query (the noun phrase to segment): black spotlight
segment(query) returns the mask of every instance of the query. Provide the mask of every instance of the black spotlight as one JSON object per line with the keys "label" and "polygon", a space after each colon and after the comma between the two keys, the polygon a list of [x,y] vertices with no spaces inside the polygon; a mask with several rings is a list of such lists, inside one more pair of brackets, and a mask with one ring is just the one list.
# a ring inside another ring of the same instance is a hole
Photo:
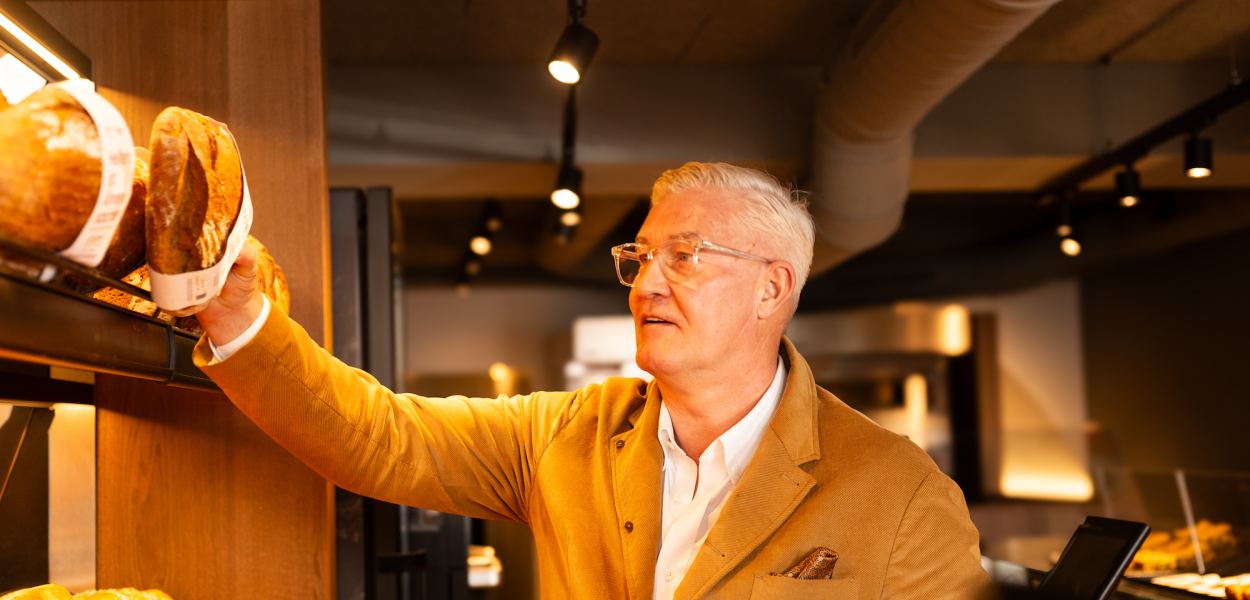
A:
{"label": "black spotlight", "polygon": [[1208,138],[1204,138],[1194,134],[1185,141],[1185,165],[1186,175],[1191,178],[1204,178],[1210,176],[1213,171],[1213,148],[1212,141]]}
{"label": "black spotlight", "polygon": [[1126,165],[1124,170],[1116,174],[1115,180],[1116,184],[1116,190],[1120,205],[1127,208],[1135,206],[1141,201],[1141,187],[1139,174],[1134,169],[1132,165]]}
{"label": "black spotlight", "polygon": [[564,210],[571,210],[577,208],[580,203],[581,185],[583,177],[581,169],[574,166],[566,161],[561,166],[555,187],[550,196],[551,202],[557,207]]}
{"label": "black spotlight", "polygon": [[598,36],[590,29],[582,24],[586,9],[584,0],[570,0],[569,5],[570,23],[566,26],[551,55],[548,66],[549,72],[556,80],[569,85],[577,84],[584,75],[599,44]]}

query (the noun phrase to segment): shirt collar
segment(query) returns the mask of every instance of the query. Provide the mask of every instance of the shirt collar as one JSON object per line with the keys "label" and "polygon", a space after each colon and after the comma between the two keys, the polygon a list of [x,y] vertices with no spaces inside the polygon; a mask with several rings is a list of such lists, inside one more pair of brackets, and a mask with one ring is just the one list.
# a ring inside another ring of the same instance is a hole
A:
{"label": "shirt collar", "polygon": [[[709,448],[718,444],[722,445],[728,477],[737,482],[748,465],[760,440],[778,405],[784,390],[788,371],[779,355],[774,376],[769,387],[751,410],[741,419],[714,441]],[[658,437],[668,463],[669,453],[685,454],[675,440],[671,416],[665,404],[661,401],[658,432]]]}

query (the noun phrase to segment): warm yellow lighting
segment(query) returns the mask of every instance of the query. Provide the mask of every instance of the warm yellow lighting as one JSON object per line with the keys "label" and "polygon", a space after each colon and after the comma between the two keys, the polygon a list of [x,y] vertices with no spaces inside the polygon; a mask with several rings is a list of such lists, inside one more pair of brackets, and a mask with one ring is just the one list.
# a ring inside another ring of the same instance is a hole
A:
{"label": "warm yellow lighting", "polygon": [[0,11],[0,26],[63,76],[67,79],[80,79],[81,75],[61,59],[54,54]]}
{"label": "warm yellow lighting", "polygon": [[904,410],[906,417],[906,430],[905,435],[922,449],[927,449],[927,441],[925,436],[928,413],[928,407],[927,382],[924,376],[919,374],[912,374],[905,378],[903,387],[904,397]]}
{"label": "warm yellow lighting", "polygon": [[566,84],[572,85],[577,83],[580,79],[581,75],[578,69],[568,62],[561,60],[554,60],[549,63],[548,68],[549,72],[556,80]]}
{"label": "warm yellow lighting", "polygon": [[1009,497],[1056,500],[1080,502],[1089,500],[1093,495],[1093,485],[1086,474],[1076,473],[1023,473],[1013,472],[1002,475],[1000,486],[1003,495]]}
{"label": "warm yellow lighting", "polygon": [[475,276],[479,274],[481,270],[481,263],[475,260],[470,260],[465,265],[465,271],[467,275],[471,276]]}
{"label": "warm yellow lighting", "polygon": [[460,283],[455,286],[455,293],[457,297],[463,299],[468,298],[471,292],[471,286],[467,283]]}
{"label": "warm yellow lighting", "polygon": [[1082,251],[1082,245],[1078,240],[1069,237],[1063,239],[1061,242],[1061,251],[1066,255],[1074,257],[1079,255]]}
{"label": "warm yellow lighting", "polygon": [[971,347],[970,332],[970,317],[966,308],[960,305],[951,305],[942,307],[938,313],[939,341],[941,349],[945,354],[954,356],[964,354]]}
{"label": "warm yellow lighting", "polygon": [[581,216],[579,213],[570,210],[561,214],[560,221],[564,226],[570,227],[574,227],[580,224],[581,220]]}
{"label": "warm yellow lighting", "polygon": [[1191,178],[1204,178],[1209,177],[1212,173],[1211,169],[1206,167],[1192,167],[1187,170],[1187,176]]}
{"label": "warm yellow lighting", "polygon": [[479,235],[472,238],[469,245],[472,252],[478,255],[485,255],[490,253],[492,249],[492,243],[490,239],[484,236]]}
{"label": "warm yellow lighting", "polygon": [[1072,234],[1072,226],[1068,224],[1061,224],[1056,227],[1056,234],[1061,237],[1066,237]]}
{"label": "warm yellow lighting", "polygon": [[11,54],[4,54],[0,59],[0,91],[10,104],[16,104],[48,83],[45,79]]}
{"label": "warm yellow lighting", "polygon": [[553,204],[559,208],[565,210],[571,210],[576,208],[580,203],[580,198],[578,194],[572,190],[562,188],[553,191],[550,197]]}
{"label": "warm yellow lighting", "polygon": [[500,362],[496,362],[490,365],[488,372],[492,381],[498,383],[505,381],[511,377],[512,370],[507,364]]}
{"label": "warm yellow lighting", "polygon": [[1132,207],[1137,205],[1139,201],[1138,197],[1131,195],[1127,195],[1120,198],[1120,202],[1121,206],[1127,208]]}

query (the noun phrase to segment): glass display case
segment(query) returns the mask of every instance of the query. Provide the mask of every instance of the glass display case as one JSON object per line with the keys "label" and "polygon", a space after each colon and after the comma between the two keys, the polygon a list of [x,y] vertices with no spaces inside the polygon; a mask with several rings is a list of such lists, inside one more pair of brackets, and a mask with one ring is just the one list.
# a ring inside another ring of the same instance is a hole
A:
{"label": "glass display case", "polygon": [[1093,473],[1098,493],[1096,499],[1106,516],[1148,523],[1152,531],[1126,572],[1127,588],[1142,590],[1164,588],[1181,591],[1184,596],[1228,598],[1225,587],[1243,585],[1250,591],[1250,474],[1183,470],[1159,471],[1119,468],[1096,468]]}

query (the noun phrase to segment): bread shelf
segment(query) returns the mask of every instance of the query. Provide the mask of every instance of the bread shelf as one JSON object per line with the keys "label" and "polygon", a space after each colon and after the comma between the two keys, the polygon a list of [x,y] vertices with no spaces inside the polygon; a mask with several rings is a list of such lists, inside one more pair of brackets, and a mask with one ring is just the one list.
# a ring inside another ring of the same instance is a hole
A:
{"label": "bread shelf", "polygon": [[49,253],[28,247],[0,235],[0,261],[8,259],[8,268],[0,269],[0,358],[125,376],[166,383],[174,386],[216,390],[216,386],[193,363],[191,357],[197,337],[155,317],[134,312],[93,299],[62,284],[66,275],[123,291],[147,300],[147,292]]}

